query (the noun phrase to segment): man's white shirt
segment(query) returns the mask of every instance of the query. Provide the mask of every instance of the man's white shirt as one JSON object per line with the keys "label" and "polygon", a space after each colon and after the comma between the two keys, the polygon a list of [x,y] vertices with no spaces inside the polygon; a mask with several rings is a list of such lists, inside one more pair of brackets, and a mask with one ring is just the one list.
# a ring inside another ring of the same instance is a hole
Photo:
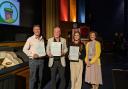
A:
{"label": "man's white shirt", "polygon": [[29,37],[26,42],[23,48],[23,52],[28,56],[30,57],[28,58],[32,58],[34,54],[38,54],[40,58],[41,57],[42,57],[46,55],[45,48],[44,41],[42,37],[42,35],[38,40],[34,34],[33,36]]}

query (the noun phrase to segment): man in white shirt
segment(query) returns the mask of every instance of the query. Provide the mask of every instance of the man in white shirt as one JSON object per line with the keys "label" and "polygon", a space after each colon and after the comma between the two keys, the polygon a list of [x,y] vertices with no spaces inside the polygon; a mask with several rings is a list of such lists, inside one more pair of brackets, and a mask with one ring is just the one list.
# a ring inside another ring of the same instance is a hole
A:
{"label": "man in white shirt", "polygon": [[23,48],[23,52],[30,58],[29,62],[30,74],[30,84],[29,82],[30,86],[30,89],[42,89],[42,82],[43,72],[44,62],[43,57],[46,55],[45,50],[44,40],[40,34],[41,33],[40,28],[40,26],[38,25],[34,25],[33,28],[34,35],[28,38]]}

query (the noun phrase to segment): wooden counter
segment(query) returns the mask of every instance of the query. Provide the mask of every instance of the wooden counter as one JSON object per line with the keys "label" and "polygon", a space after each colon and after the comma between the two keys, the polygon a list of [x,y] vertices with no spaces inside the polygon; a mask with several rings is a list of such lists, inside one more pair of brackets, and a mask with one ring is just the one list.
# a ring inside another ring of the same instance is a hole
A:
{"label": "wooden counter", "polygon": [[[4,80],[6,80],[8,76],[13,75],[14,75],[18,76],[22,78],[22,79],[20,80],[20,79],[17,79],[17,83],[15,83],[19,85],[17,85],[18,87],[18,89],[21,89],[22,85],[22,83],[26,83],[25,84],[24,88],[25,86],[26,88],[24,89],[29,89],[29,70],[28,63],[23,63],[18,65],[5,69],[0,71],[0,79],[4,78]],[[22,81],[21,80],[22,80],[23,78],[24,82]]]}
{"label": "wooden counter", "polygon": [[25,41],[18,41],[16,42],[0,42],[0,46],[13,47],[23,47],[25,43]]}

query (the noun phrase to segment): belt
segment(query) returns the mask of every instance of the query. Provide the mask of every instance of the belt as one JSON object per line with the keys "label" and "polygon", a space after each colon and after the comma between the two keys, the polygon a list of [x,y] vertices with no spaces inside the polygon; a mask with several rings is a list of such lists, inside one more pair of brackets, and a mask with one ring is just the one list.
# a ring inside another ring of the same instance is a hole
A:
{"label": "belt", "polygon": [[60,56],[54,56],[54,61],[60,61],[61,57],[60,59]]}

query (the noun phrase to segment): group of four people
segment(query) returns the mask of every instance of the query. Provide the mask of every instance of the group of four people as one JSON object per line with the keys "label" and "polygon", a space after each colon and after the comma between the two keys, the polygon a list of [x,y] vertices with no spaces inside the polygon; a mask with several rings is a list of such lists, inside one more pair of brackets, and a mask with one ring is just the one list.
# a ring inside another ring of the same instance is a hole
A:
{"label": "group of four people", "polygon": [[[56,89],[56,74],[57,70],[60,78],[60,84],[59,89],[65,89],[65,74],[66,60],[65,56],[67,55],[68,51],[68,50],[65,39],[61,37],[61,30],[59,27],[55,27],[54,30],[53,37],[48,39],[46,50],[45,49],[45,45],[44,40],[40,34],[41,33],[39,25],[34,25],[33,28],[34,35],[28,38],[23,48],[23,52],[30,58],[29,62],[30,74],[30,89],[42,89],[42,83],[43,71],[42,73],[44,66],[44,56],[48,55],[49,59],[49,63],[48,66],[50,67],[51,71],[51,89]],[[68,56],[70,61],[71,82],[71,89],[81,89],[82,85],[83,64],[84,63],[86,63],[85,78],[85,82],[89,83],[92,85],[92,89],[98,89],[100,83],[101,85],[102,83],[101,67],[100,62],[100,55],[101,51],[100,42],[97,41],[96,38],[97,33],[95,32],[90,32],[89,36],[90,40],[86,45],[86,48],[85,46],[80,40],[80,34],[79,32],[75,32],[73,35],[73,42],[70,43],[70,47],[71,46],[79,47],[79,55],[78,60],[70,60],[70,55]],[[51,46],[52,42],[61,42],[61,56],[53,56],[52,52],[51,51]],[[85,59],[84,61],[83,63],[83,59]],[[37,77],[38,75],[38,79]]]}

